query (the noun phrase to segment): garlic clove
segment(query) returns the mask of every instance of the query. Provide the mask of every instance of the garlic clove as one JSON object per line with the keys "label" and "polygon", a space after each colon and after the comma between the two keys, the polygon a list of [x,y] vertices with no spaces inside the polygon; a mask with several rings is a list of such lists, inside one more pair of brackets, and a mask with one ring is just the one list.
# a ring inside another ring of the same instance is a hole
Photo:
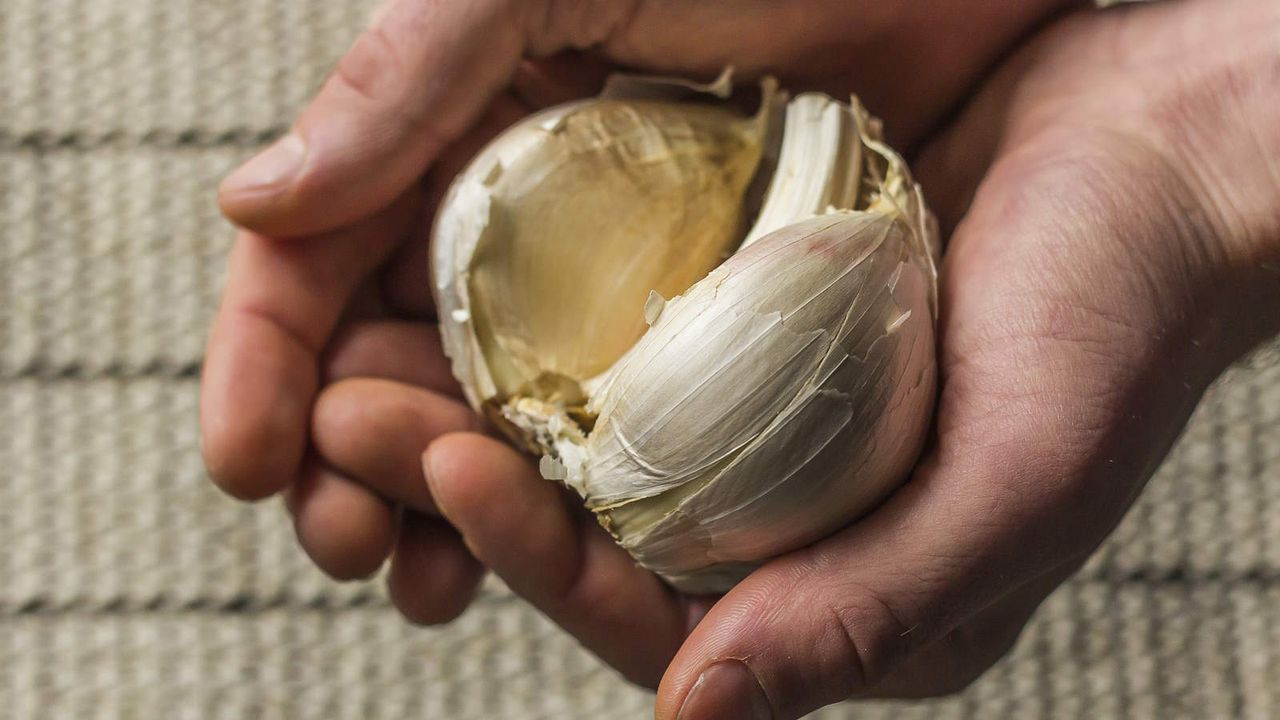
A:
{"label": "garlic clove", "polygon": [[580,484],[589,506],[601,512],[604,523],[638,560],[685,591],[704,591],[697,570],[720,576],[723,562],[741,568],[824,536],[869,509],[900,481],[920,449],[933,399],[933,326],[929,306],[930,270],[913,258],[910,226],[892,215],[862,212],[826,215],[781,229],[733,257],[682,297],[669,301],[660,320],[612,374],[598,396],[598,421],[586,444]]}
{"label": "garlic clove", "polygon": [[833,210],[854,209],[861,188],[862,154],[857,107],[838,102],[828,96],[817,93],[805,93],[796,97],[787,106],[778,162],[761,209],[750,231],[739,247],[744,249],[765,235],[794,222]]}

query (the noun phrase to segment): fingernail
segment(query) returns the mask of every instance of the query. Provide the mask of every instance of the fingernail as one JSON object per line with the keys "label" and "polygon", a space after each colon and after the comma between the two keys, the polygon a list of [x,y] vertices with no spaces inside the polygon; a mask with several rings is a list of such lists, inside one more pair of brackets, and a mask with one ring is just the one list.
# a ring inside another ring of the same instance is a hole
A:
{"label": "fingernail", "polygon": [[447,513],[436,492],[433,484],[436,473],[434,466],[433,454],[429,448],[423,452],[421,459],[422,467],[424,476],[428,489],[431,493],[437,509],[443,516],[448,517]]}
{"label": "fingernail", "polygon": [[306,144],[297,134],[291,132],[278,140],[232,173],[223,183],[223,190],[230,192],[251,191],[285,186],[300,172],[306,153]]}
{"label": "fingernail", "polygon": [[773,717],[771,708],[761,686],[755,676],[745,664],[736,660],[723,660],[712,665],[701,673],[677,714],[677,720],[769,720]]}
{"label": "fingernail", "polygon": [[428,449],[422,453],[421,460],[424,478],[428,486],[431,486],[434,473],[432,453],[431,454],[429,446]]}

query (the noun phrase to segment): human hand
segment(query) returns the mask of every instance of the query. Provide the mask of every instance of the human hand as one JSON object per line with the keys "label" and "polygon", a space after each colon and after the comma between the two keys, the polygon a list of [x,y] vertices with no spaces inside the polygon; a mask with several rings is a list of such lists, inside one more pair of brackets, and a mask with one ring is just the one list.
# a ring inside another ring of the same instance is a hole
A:
{"label": "human hand", "polygon": [[[225,181],[220,197],[225,214],[244,228],[233,250],[224,297],[209,341],[202,392],[203,450],[214,481],[238,498],[260,498],[284,491],[302,545],[321,568],[338,578],[366,577],[392,555],[391,598],[411,619],[445,620],[465,608],[482,570],[439,515],[421,477],[419,451],[444,432],[477,429],[474,418],[459,401],[431,322],[425,230],[436,200],[454,174],[486,140],[533,109],[594,93],[611,65],[710,77],[732,63],[742,75],[776,72],[793,88],[821,87],[838,94],[854,87],[890,121],[900,145],[919,137],[949,109],[985,67],[1033,23],[1066,0],[1037,0],[1008,8],[999,1],[892,5],[824,0],[767,3],[658,0],[618,0],[585,6],[564,2],[390,0],[286,138]],[[569,48],[592,48],[587,55],[552,55]],[[521,63],[522,55],[546,59]]]}
{"label": "human hand", "polygon": [[720,599],[680,598],[638,567],[513,449],[476,434],[451,434],[434,441],[424,459],[431,492],[478,559],[593,650],[639,683],[659,683],[659,718],[793,717],[847,696],[916,697],[957,691],[1005,654],[1043,597],[1066,578],[1113,528],[1174,441],[1205,388],[1228,363],[1280,328],[1280,67],[1275,51],[1280,8],[1267,0],[1185,0],[1107,13],[1081,13],[1061,20],[1012,58],[919,158],[918,171],[946,224],[956,226],[944,265],[940,304],[941,397],[934,444],[909,482],[880,508],[839,534],[768,564]]}

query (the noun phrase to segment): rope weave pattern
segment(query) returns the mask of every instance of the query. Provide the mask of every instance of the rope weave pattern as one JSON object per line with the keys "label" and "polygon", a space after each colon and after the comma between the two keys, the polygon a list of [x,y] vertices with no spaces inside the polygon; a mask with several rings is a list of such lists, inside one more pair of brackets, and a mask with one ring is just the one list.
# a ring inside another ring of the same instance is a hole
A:
{"label": "rope weave pattern", "polygon": [[[513,718],[645,718],[651,713],[651,696],[626,684],[492,580],[471,612],[448,628],[422,630],[399,621],[378,583],[337,585],[308,566],[277,503],[243,506],[219,496],[206,482],[198,453],[197,378],[208,320],[217,299],[230,232],[214,208],[212,188],[234,164],[283,131],[360,27],[372,3],[310,0],[3,0],[0,21],[0,442],[0,714],[23,718]],[[1208,397],[1180,444],[1115,535],[1072,582],[1048,600],[1010,658],[959,698],[916,704],[881,703],[824,710],[819,718],[1269,717],[1280,704],[1280,369],[1274,352],[1231,373]]]}

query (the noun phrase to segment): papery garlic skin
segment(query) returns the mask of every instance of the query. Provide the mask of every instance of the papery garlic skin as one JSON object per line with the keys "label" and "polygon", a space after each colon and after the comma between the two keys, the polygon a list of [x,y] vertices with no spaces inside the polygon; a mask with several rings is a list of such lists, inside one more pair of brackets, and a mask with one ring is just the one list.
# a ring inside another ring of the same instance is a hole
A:
{"label": "papery garlic skin", "polygon": [[934,401],[935,373],[930,268],[917,257],[909,225],[889,213],[854,212],[823,216],[776,231],[734,256],[682,297],[668,302],[654,326],[612,372],[592,401],[600,417],[585,444],[585,461],[574,484],[623,545],[643,564],[685,592],[718,592],[753,564],[819,539],[875,506],[903,479],[920,451]]}

